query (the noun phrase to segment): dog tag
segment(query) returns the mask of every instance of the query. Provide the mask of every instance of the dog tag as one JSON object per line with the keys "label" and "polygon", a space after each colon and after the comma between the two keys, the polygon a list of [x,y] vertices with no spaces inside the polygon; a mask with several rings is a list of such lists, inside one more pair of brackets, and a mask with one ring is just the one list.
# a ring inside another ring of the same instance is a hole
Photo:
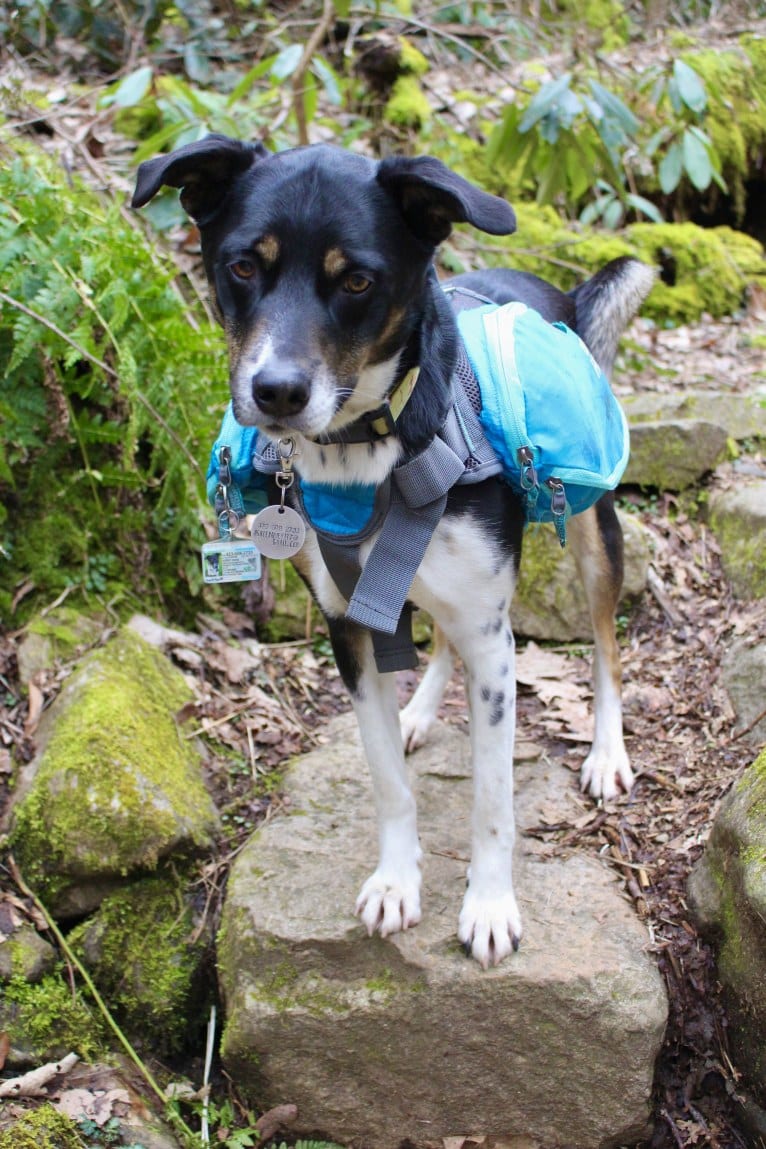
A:
{"label": "dog tag", "polygon": [[254,544],[246,539],[220,539],[203,544],[201,548],[203,579],[206,583],[225,583],[239,581],[257,580],[261,578],[261,554]]}
{"label": "dog tag", "polygon": [[306,529],[302,518],[295,510],[288,506],[270,505],[256,515],[251,526],[251,538],[262,554],[267,557],[279,559],[291,557],[299,552],[305,540]]}

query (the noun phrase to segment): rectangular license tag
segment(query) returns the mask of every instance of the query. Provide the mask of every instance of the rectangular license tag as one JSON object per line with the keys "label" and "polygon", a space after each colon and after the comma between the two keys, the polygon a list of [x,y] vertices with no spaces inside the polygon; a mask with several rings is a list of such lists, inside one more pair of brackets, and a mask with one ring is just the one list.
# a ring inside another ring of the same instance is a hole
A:
{"label": "rectangular license tag", "polygon": [[261,578],[261,555],[257,548],[251,541],[243,539],[221,539],[203,544],[201,551],[203,579],[206,583],[225,583],[239,581],[257,580]]}

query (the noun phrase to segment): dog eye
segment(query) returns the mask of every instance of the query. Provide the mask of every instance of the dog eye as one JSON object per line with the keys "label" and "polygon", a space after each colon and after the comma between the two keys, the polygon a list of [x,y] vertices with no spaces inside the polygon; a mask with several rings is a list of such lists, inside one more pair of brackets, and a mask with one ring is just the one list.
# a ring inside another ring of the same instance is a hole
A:
{"label": "dog eye", "polygon": [[256,273],[257,268],[255,262],[245,259],[234,262],[229,265],[232,273],[238,278],[243,280],[247,280],[253,277]]}
{"label": "dog eye", "polygon": [[368,291],[372,286],[373,281],[367,276],[361,273],[354,272],[347,275],[343,281],[342,286],[343,290],[348,293],[354,295],[361,295]]}

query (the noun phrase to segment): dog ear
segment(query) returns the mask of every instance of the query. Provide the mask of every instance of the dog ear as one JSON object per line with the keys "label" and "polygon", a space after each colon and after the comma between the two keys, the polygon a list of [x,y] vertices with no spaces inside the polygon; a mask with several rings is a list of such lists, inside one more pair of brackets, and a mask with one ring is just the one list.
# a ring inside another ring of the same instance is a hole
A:
{"label": "dog ear", "polygon": [[468,222],[486,233],[497,235],[511,234],[516,228],[516,219],[512,208],[505,200],[482,191],[432,157],[390,157],[380,162],[378,170],[378,182],[397,198],[402,212],[412,231],[418,236],[436,245],[450,234],[454,222]]}
{"label": "dog ear", "polygon": [[271,155],[263,145],[246,143],[213,132],[204,138],[184,146],[171,153],[157,156],[139,165],[132,207],[141,208],[165,185],[181,188],[181,202],[185,210],[198,224],[202,224],[212,216],[229,190],[233,178],[250,167],[256,160]]}

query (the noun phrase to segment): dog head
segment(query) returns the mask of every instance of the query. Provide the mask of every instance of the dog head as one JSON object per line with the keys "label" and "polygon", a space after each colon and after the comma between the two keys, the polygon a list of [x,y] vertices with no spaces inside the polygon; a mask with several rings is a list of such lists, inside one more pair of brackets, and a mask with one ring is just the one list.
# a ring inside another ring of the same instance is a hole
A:
{"label": "dog head", "polygon": [[143,207],[164,184],[181,188],[181,203],[200,228],[203,258],[216,313],[225,330],[230,358],[230,379],[235,417],[242,425],[256,425],[273,438],[297,433],[313,438],[340,429],[381,404],[400,376],[400,362],[422,319],[429,271],[436,245],[447,237],[454,223],[467,222],[490,234],[510,234],[516,226],[513,211],[505,201],[479,190],[433,158],[392,157],[379,162],[328,145],[302,147],[272,155],[263,147],[213,135],[140,165],[132,206]]}

